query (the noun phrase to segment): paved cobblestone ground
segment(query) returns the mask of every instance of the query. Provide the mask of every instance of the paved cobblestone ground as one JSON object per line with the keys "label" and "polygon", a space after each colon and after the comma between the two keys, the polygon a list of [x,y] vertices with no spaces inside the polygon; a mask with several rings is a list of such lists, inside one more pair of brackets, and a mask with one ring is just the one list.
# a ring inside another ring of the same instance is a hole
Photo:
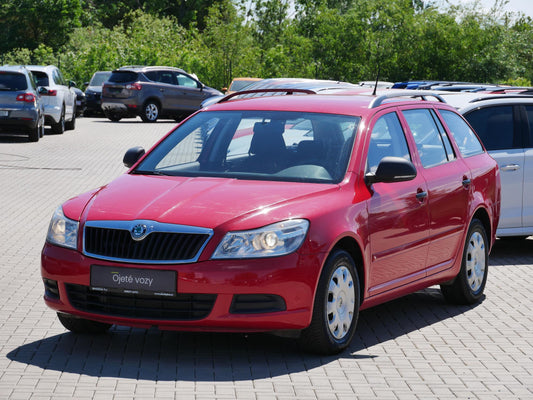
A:
{"label": "paved cobblestone ground", "polygon": [[490,270],[485,299],[475,307],[448,306],[434,287],[361,313],[357,334],[349,350],[336,357],[316,357],[299,352],[291,341],[266,335],[183,333],[113,327],[108,335],[94,336],[68,334],[42,300],[43,288],[39,272],[40,254],[50,217],[57,205],[76,194],[104,184],[125,171],[121,161],[125,150],[136,145],[151,147],[174,123],[145,124],[135,119],[113,124],[104,119],[79,119],[76,130],[60,135],[48,134],[37,143],[28,143],[24,138],[0,137],[0,339],[0,399],[255,399],[533,399],[533,293],[533,237],[521,242],[499,241],[490,257]]}

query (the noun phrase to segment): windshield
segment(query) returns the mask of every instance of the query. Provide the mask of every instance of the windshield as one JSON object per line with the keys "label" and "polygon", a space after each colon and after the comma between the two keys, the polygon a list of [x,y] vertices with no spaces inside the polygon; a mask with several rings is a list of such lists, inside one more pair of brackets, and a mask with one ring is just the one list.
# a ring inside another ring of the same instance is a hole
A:
{"label": "windshield", "polygon": [[352,148],[354,137],[360,118],[351,116],[314,113],[274,111],[213,111],[198,113],[178,127],[143,160],[133,173],[187,176],[212,176],[242,179],[337,183],[344,177]]}
{"label": "windshield", "polygon": [[90,82],[89,86],[102,86],[104,82],[108,80],[108,79],[111,75],[111,72],[98,72],[93,75],[93,76]]}

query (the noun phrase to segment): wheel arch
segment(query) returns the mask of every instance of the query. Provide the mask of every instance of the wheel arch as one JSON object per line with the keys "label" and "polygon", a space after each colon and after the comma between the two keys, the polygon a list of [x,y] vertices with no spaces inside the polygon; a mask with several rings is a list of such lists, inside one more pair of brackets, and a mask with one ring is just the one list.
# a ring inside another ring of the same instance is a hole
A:
{"label": "wheel arch", "polygon": [[364,259],[362,250],[359,244],[354,237],[347,236],[340,239],[333,247],[330,253],[337,249],[343,250],[350,254],[353,259],[355,263],[355,267],[359,276],[360,294],[360,304],[362,304],[364,298],[365,288],[365,274]]}
{"label": "wheel arch", "polygon": [[492,240],[491,238],[493,237],[492,233],[491,222],[490,217],[488,211],[484,208],[482,207],[477,209],[472,218],[472,220],[477,219],[481,222],[485,230],[487,237],[492,246]]}
{"label": "wheel arch", "polygon": [[162,109],[162,100],[155,96],[150,96],[144,100],[142,106],[142,107],[144,111],[144,107],[150,102],[156,103],[161,111]]}

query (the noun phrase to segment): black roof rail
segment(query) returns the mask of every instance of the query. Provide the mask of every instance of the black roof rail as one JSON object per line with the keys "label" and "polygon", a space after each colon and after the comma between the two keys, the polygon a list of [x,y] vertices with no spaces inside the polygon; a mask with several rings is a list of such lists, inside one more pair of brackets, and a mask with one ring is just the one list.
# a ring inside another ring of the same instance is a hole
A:
{"label": "black roof rail", "polygon": [[414,98],[418,97],[425,101],[427,97],[433,97],[442,103],[446,103],[445,99],[438,94],[432,91],[418,90],[400,90],[396,91],[393,91],[380,95],[374,99],[372,101],[367,108],[375,108],[381,105],[385,100],[398,97],[410,97]]}
{"label": "black roof rail", "polygon": [[475,98],[469,101],[469,103],[473,103],[481,101],[489,100],[508,99],[533,98],[533,93],[531,92],[530,92],[526,94],[508,94],[494,95],[490,95],[490,94],[485,97],[481,97]]}
{"label": "black roof rail", "polygon": [[251,94],[258,93],[285,93],[288,95],[292,95],[293,93],[310,94],[316,94],[316,92],[312,90],[306,89],[282,88],[275,88],[271,89],[262,89],[246,90],[232,93],[228,95],[221,99],[218,103],[226,102],[232,98],[241,95]]}

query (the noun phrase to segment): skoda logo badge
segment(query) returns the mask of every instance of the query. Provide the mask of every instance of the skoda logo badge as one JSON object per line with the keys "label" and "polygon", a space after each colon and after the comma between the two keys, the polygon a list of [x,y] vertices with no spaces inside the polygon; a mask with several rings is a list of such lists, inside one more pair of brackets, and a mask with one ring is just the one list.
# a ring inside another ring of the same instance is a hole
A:
{"label": "skoda logo badge", "polygon": [[137,224],[130,231],[132,239],[136,241],[140,241],[144,239],[147,235],[148,230],[146,225],[142,224]]}

